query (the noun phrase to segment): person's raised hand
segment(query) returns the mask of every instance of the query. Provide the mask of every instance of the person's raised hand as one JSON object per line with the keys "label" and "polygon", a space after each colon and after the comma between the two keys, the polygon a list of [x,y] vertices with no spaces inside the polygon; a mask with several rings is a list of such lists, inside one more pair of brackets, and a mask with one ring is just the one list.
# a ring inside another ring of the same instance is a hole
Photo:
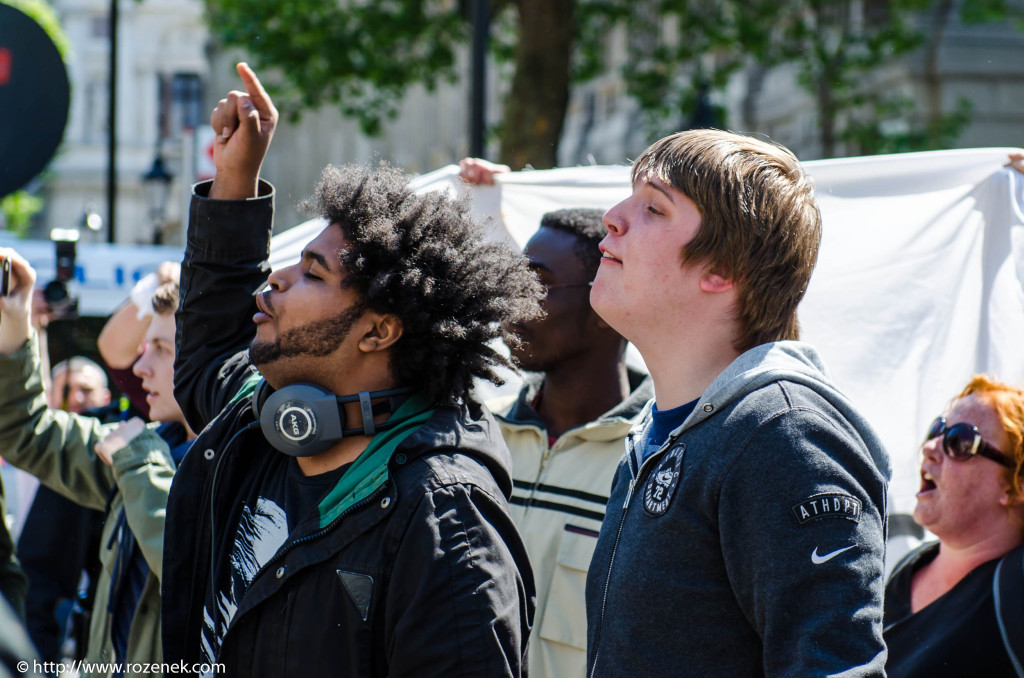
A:
{"label": "person's raised hand", "polygon": [[458,176],[471,185],[494,185],[494,174],[510,172],[510,167],[506,165],[495,164],[483,159],[467,157],[459,162],[460,171]]}
{"label": "person's raised hand", "polygon": [[216,135],[213,152],[217,172],[208,197],[216,199],[242,199],[256,196],[260,169],[278,121],[278,112],[256,75],[246,63],[238,63],[236,69],[243,82],[246,91],[232,91],[218,102],[211,115],[211,125]]}
{"label": "person's raised hand", "polygon": [[11,248],[0,248],[0,259],[9,260],[11,265],[9,294],[0,298],[0,353],[11,355],[17,351],[28,338],[30,333],[30,322],[36,278],[36,273],[27,260]]}
{"label": "person's raised hand", "polygon": [[1024,154],[1018,153],[1014,153],[1009,155],[1009,163],[1006,165],[1024,174]]}
{"label": "person's raised hand", "polygon": [[170,282],[179,282],[180,278],[180,273],[181,267],[179,262],[169,261],[164,261],[159,264],[156,271],[157,279],[160,285]]}

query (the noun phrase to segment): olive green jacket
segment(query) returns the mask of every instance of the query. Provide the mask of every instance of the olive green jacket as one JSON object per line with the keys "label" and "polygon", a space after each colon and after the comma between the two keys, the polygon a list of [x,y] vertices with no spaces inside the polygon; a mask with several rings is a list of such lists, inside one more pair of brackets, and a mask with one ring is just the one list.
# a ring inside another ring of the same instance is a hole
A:
{"label": "olive green jacket", "polygon": [[12,537],[4,520],[6,516],[6,505],[3,485],[0,482],[0,594],[7,600],[16,616],[23,622],[25,618],[25,601],[27,590],[27,579],[15,554],[15,548]]}
{"label": "olive green jacket", "polygon": [[[93,607],[86,661],[106,663],[115,661],[111,637],[111,616],[107,611],[117,549],[114,532],[120,510],[125,508],[127,522],[151,571],[139,600],[128,639],[127,658],[115,658],[122,662],[151,663],[161,661],[160,584],[166,504],[175,468],[168,446],[150,427],[112,455],[113,466],[106,465],[94,452],[95,445],[117,424],[102,425],[95,419],[48,408],[43,389],[37,339],[34,335],[15,355],[0,355],[0,454],[10,463],[36,476],[40,482],[81,505],[102,511],[110,503],[99,555],[102,566]],[[86,675],[110,675],[107,671]]]}

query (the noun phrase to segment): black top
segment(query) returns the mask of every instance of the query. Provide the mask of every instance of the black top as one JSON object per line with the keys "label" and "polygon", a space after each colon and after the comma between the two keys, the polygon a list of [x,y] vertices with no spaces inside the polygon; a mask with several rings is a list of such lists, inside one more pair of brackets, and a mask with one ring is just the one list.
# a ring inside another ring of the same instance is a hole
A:
{"label": "black top", "polygon": [[884,638],[888,648],[886,672],[890,678],[1015,677],[997,625],[993,596],[993,576],[999,559],[988,561],[973,570],[945,594],[915,614],[911,613],[910,595],[912,578],[915,572],[936,558],[939,542],[930,542],[911,553],[891,576],[885,591]]}
{"label": "black top", "polygon": [[237,526],[230,558],[221,564],[217,575],[219,583],[216,609],[207,608],[204,613],[204,648],[209,647],[209,654],[203,659],[211,664],[216,661],[223,637],[244,594],[258,572],[288,540],[298,524],[311,520],[319,521],[318,504],[334,488],[351,464],[345,464],[336,469],[313,476],[304,476],[296,458],[281,454],[276,464],[266,467],[262,476],[254,485],[246,500]]}

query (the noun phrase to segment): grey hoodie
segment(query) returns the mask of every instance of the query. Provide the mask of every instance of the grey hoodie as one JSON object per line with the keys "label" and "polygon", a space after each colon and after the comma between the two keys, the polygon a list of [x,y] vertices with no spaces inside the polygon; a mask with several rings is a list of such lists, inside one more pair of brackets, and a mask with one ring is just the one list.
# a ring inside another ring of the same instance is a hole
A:
{"label": "grey hoodie", "polygon": [[627,437],[626,454],[617,471],[607,511],[587,580],[588,670],[589,676],[884,676],[885,649],[881,634],[886,487],[890,473],[888,457],[876,434],[832,383],[815,349],[798,342],[777,342],[756,347],[740,356],[712,382],[687,420],[641,465],[639,461],[650,411]]}

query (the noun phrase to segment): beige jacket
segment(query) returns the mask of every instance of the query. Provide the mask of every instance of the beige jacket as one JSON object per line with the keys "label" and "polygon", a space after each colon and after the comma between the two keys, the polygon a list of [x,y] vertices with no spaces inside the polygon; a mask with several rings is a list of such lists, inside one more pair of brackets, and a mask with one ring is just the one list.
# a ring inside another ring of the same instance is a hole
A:
{"label": "beige jacket", "polygon": [[614,473],[624,451],[624,438],[645,404],[654,395],[650,380],[638,373],[630,373],[632,393],[623,403],[592,422],[566,432],[549,446],[547,433],[532,406],[540,385],[539,381],[529,381],[519,395],[496,399],[487,403],[496,417],[512,456],[514,486],[510,512],[522,535],[533,568],[537,595],[537,610],[529,647],[529,675],[533,678],[574,678],[586,675],[586,620],[584,595],[587,571],[594,551]]}

